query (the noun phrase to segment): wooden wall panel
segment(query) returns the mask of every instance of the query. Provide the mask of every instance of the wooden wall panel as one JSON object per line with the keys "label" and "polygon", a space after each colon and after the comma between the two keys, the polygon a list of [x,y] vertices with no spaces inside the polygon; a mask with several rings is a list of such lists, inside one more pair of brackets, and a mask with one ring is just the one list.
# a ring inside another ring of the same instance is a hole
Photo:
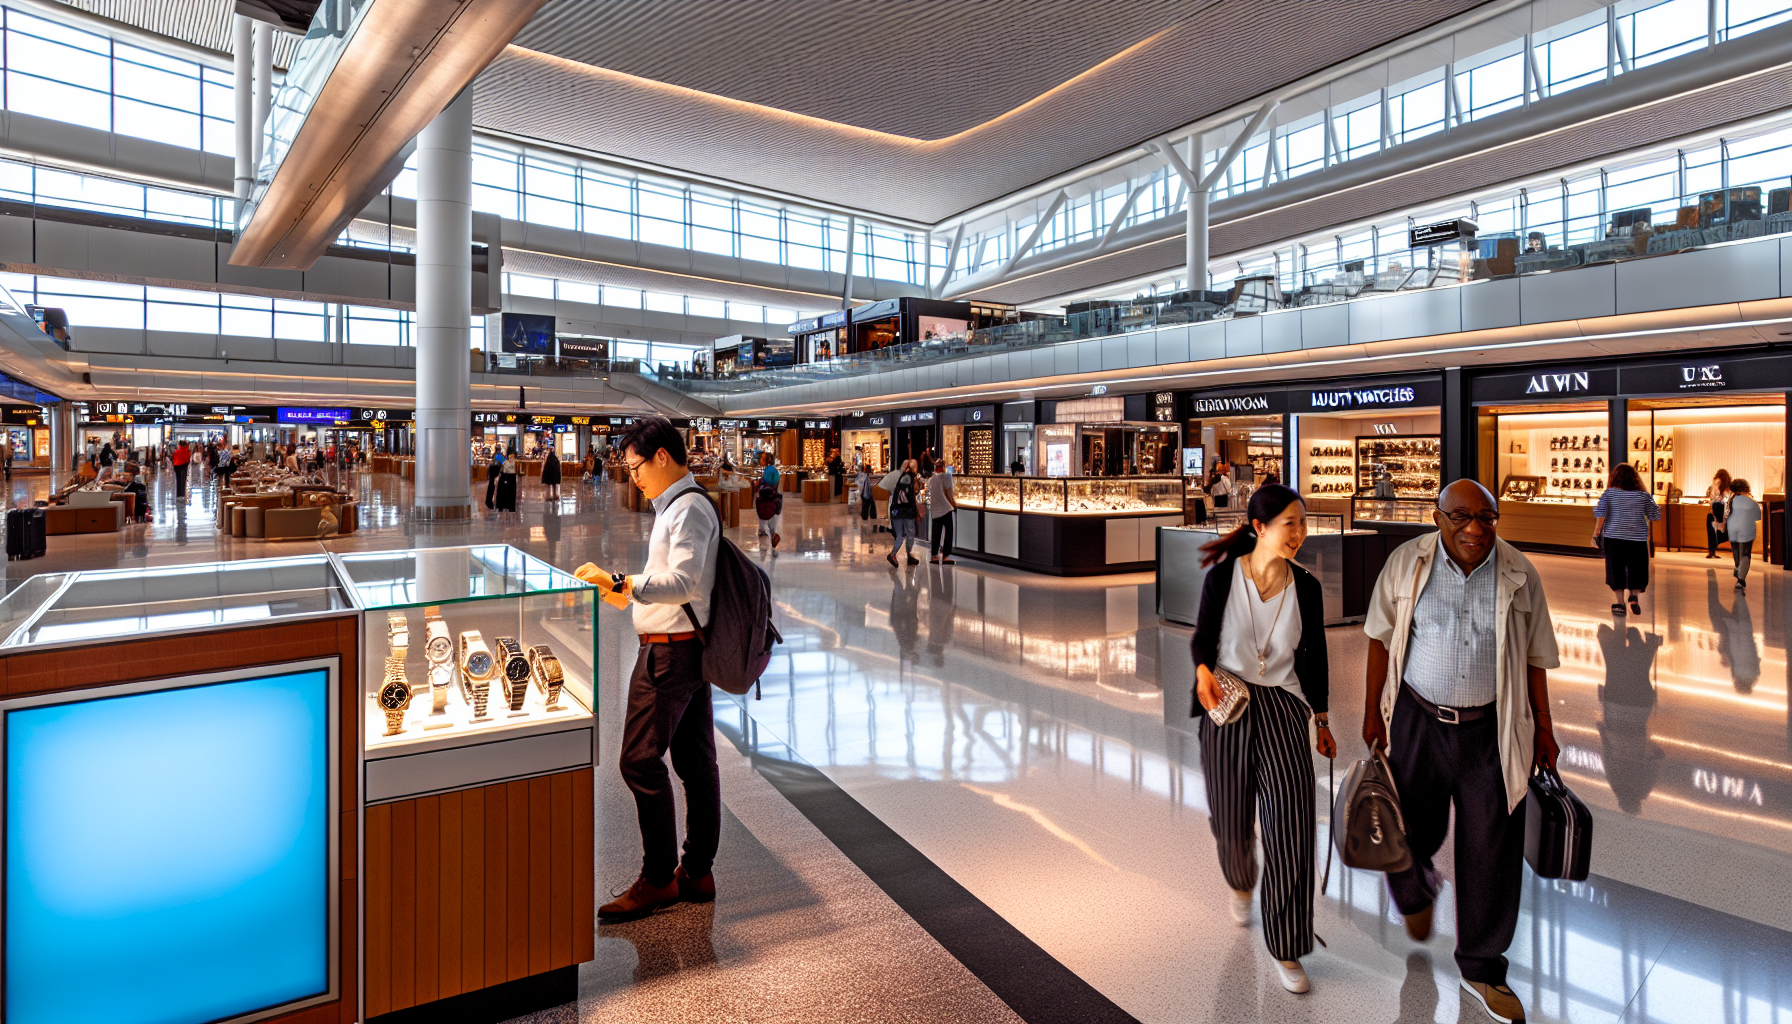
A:
{"label": "wooden wall panel", "polygon": [[128,682],[228,670],[334,656],[339,660],[339,951],[338,1000],[271,1018],[265,1024],[354,1024],[359,1019],[357,977],[358,786],[361,737],[358,616],[351,613],[335,617],[214,631],[203,636],[163,636],[107,641],[104,658],[72,656],[69,650],[26,651],[0,658],[0,695],[15,697],[92,688]]}
{"label": "wooden wall panel", "polygon": [[499,784],[368,808],[366,857],[367,1014],[375,1016],[584,962],[594,956],[593,771],[586,768],[540,778]]}

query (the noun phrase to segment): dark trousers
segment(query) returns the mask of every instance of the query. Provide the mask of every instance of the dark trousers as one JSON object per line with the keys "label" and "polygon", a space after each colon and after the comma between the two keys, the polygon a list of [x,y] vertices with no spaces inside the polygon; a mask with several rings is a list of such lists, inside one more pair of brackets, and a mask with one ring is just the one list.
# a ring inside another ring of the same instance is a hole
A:
{"label": "dark trousers", "polygon": [[702,680],[702,643],[695,639],[642,646],[630,682],[619,762],[622,777],[635,796],[644,849],[642,875],[656,887],[669,884],[679,863],[674,795],[664,757],[670,751],[672,768],[685,786],[686,834],[683,862],[687,875],[698,879],[709,874],[718,847],[721,811],[710,687]]}
{"label": "dark trousers", "polygon": [[1493,713],[1467,724],[1445,724],[1423,711],[1402,687],[1390,728],[1390,761],[1414,862],[1410,869],[1387,875],[1394,901],[1404,915],[1418,912],[1434,903],[1440,882],[1432,861],[1449,826],[1451,805],[1455,808],[1454,853],[1458,942],[1455,957],[1464,980],[1504,985],[1508,973],[1505,952],[1513,941],[1520,907],[1525,825],[1522,804],[1510,814],[1499,749],[1497,716]]}
{"label": "dark trousers", "polygon": [[931,540],[932,558],[937,559],[950,558],[953,552],[955,517],[953,513],[949,512],[945,515],[931,519]]}
{"label": "dark trousers", "polygon": [[1730,540],[1735,568],[1732,574],[1739,580],[1746,579],[1749,572],[1754,540],[1742,541]]}
{"label": "dark trousers", "polygon": [[1607,537],[1602,537],[1601,544],[1605,566],[1606,587],[1615,591],[1627,589],[1639,593],[1647,589],[1649,581],[1649,555],[1647,542]]}
{"label": "dark trousers", "polygon": [[860,520],[873,520],[877,518],[875,497],[867,488],[860,496]]}
{"label": "dark trousers", "polygon": [[190,464],[182,464],[173,466],[176,479],[176,491],[177,497],[184,497],[186,493],[186,485],[188,470]]}
{"label": "dark trousers", "polygon": [[1297,960],[1312,951],[1316,821],[1314,769],[1308,750],[1308,706],[1281,687],[1250,685],[1251,699],[1240,720],[1218,727],[1205,713],[1200,716],[1201,761],[1210,815],[1223,875],[1232,890],[1244,892],[1256,888],[1255,821],[1262,820],[1265,863],[1261,900],[1264,938],[1270,954],[1278,960]]}
{"label": "dark trousers", "polygon": [[1726,538],[1714,515],[1708,513],[1706,522],[1708,538],[1708,555],[1715,557],[1719,546]]}

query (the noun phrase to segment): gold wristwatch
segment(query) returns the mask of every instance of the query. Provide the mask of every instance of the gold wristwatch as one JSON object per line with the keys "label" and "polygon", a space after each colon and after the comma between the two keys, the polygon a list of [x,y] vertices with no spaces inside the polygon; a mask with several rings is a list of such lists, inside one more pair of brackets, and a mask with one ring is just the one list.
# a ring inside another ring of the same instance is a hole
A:
{"label": "gold wristwatch", "polygon": [[426,610],[426,633],[425,654],[429,664],[429,681],[432,688],[432,716],[446,713],[447,687],[452,678],[454,646],[448,626],[438,613]]}
{"label": "gold wristwatch", "polygon": [[388,659],[384,682],[378,694],[378,701],[385,714],[387,723],[386,737],[403,733],[403,720],[411,702],[411,692],[404,673],[402,662],[394,663],[394,659]]}
{"label": "gold wristwatch", "polygon": [[389,613],[388,624],[388,635],[390,655],[401,660],[407,658],[409,643],[409,628],[407,619],[403,612],[394,611]]}
{"label": "gold wristwatch", "polygon": [[498,660],[501,664],[504,692],[509,710],[513,712],[522,711],[530,680],[530,666],[516,637],[496,637],[494,641]]}
{"label": "gold wristwatch", "polygon": [[459,667],[463,697],[472,708],[474,719],[485,718],[487,711],[491,678],[494,673],[493,657],[479,630],[469,630],[461,633],[459,639]]}
{"label": "gold wristwatch", "polygon": [[559,700],[564,680],[562,667],[556,656],[548,645],[542,644],[530,648],[528,658],[534,680],[540,687],[546,698],[546,710],[556,710],[560,707]]}

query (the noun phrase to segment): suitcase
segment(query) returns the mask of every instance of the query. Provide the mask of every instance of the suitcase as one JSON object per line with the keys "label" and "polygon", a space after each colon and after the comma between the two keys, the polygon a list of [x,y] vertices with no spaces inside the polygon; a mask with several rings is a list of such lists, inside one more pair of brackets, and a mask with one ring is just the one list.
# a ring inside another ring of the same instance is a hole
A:
{"label": "suitcase", "polygon": [[1529,782],[1525,813],[1525,859],[1540,878],[1584,881],[1589,875],[1592,832],[1592,817],[1584,803],[1572,793],[1554,770],[1533,772]]}
{"label": "suitcase", "polygon": [[8,510],[5,518],[6,549],[9,560],[42,557],[46,551],[46,512],[41,508]]}

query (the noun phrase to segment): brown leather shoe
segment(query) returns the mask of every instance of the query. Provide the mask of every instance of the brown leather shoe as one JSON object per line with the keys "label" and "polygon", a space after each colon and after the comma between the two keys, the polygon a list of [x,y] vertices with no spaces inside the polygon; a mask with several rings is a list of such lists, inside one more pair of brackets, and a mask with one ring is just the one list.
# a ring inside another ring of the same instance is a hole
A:
{"label": "brown leather shoe", "polygon": [[702,877],[694,879],[686,873],[685,868],[681,865],[676,869],[674,881],[682,901],[690,903],[712,903],[716,897],[716,889],[713,873],[707,873]]}
{"label": "brown leather shoe", "polygon": [[1422,910],[1404,916],[1404,924],[1406,932],[1414,941],[1425,942],[1430,938],[1432,933],[1434,904],[1427,906]]}
{"label": "brown leather shoe", "polygon": [[1491,1018],[1504,1024],[1522,1024],[1527,1020],[1522,1003],[1511,989],[1504,985],[1493,985],[1461,979],[1461,987],[1478,1001]]}
{"label": "brown leather shoe", "polygon": [[654,886],[642,876],[621,896],[599,908],[599,917],[612,922],[628,921],[646,917],[658,909],[679,902],[680,896],[679,888],[675,881],[663,887]]}

